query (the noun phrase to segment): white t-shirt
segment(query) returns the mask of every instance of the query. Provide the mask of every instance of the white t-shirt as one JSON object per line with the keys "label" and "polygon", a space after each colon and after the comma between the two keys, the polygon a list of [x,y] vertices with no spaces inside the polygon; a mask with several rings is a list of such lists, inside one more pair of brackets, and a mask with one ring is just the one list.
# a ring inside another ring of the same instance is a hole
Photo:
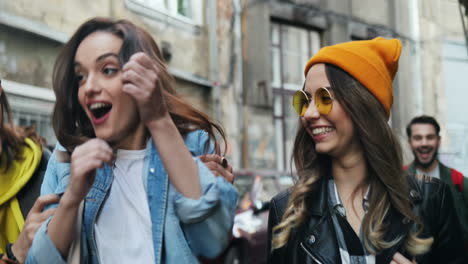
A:
{"label": "white t-shirt", "polygon": [[152,235],[152,226],[148,202],[142,176],[146,150],[118,150],[116,159],[113,170],[114,178],[108,196],[103,205],[95,223],[95,235],[100,262],[104,264],[125,263],[155,263]]}
{"label": "white t-shirt", "polygon": [[425,172],[418,169],[416,170],[416,174],[422,174],[439,179],[440,179],[440,175],[439,164],[437,164],[437,165],[434,169],[429,172]]}

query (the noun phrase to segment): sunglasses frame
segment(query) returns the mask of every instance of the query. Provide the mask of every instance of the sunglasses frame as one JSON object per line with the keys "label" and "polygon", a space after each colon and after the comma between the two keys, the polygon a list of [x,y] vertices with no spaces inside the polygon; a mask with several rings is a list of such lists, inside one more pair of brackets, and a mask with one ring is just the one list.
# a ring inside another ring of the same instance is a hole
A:
{"label": "sunglasses frame", "polygon": [[[335,99],[332,95],[330,91],[331,87],[327,87],[323,86],[317,89],[314,94],[314,101],[318,112],[322,115],[328,115],[331,111],[333,107],[333,102]],[[331,102],[329,110],[326,112],[320,112],[319,107],[316,102],[317,102],[316,97],[318,92],[322,90],[325,90],[328,94],[329,95],[332,102]],[[307,101],[307,107],[309,106],[312,101],[312,97],[307,94],[304,90],[305,88],[305,83],[303,89],[299,90],[298,90],[294,93],[293,100],[293,107],[295,111],[301,118],[305,115],[300,113],[299,113],[294,105],[294,103],[296,96],[300,91],[304,97]]]}

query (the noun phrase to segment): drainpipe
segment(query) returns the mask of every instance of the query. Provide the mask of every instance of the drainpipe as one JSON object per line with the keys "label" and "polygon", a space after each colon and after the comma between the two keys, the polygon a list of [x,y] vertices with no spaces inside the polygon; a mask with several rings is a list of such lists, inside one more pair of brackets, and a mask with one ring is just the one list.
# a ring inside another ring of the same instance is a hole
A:
{"label": "drainpipe", "polygon": [[414,94],[416,106],[416,114],[420,114],[423,113],[423,95],[421,71],[421,47],[420,30],[419,11],[418,0],[411,0],[407,2],[409,10],[411,23],[410,24],[411,34],[414,41],[413,68],[414,72],[413,79],[413,84]]}
{"label": "drainpipe", "polygon": [[212,83],[211,99],[213,107],[213,116],[219,123],[221,120],[220,98],[221,94],[220,92],[219,77],[219,65],[218,50],[217,27],[217,9],[216,0],[207,0],[207,18],[209,46],[209,79]]}
{"label": "drainpipe", "polygon": [[248,167],[249,163],[248,156],[248,131],[246,122],[247,108],[244,107],[244,97],[243,84],[244,84],[243,77],[243,64],[242,37],[242,27],[241,23],[242,9],[242,0],[232,0],[232,4],[234,9],[233,37],[235,38],[234,44],[235,42],[235,51],[234,53],[236,58],[235,71],[237,74],[237,82],[233,82],[233,86],[237,108],[238,108],[238,124],[240,136],[240,140],[239,144],[241,152],[241,157],[239,157],[240,165],[242,167]]}

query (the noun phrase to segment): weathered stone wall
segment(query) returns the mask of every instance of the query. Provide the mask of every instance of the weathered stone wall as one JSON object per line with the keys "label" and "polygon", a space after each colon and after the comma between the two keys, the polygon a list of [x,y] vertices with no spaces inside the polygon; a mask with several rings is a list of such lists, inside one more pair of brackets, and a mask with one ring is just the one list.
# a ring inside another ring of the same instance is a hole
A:
{"label": "weathered stone wall", "polygon": [[52,86],[51,81],[53,64],[57,53],[61,44],[24,31],[19,30],[0,24],[0,77],[6,79],[21,83],[42,87],[51,88]]}
{"label": "weathered stone wall", "polygon": [[[51,77],[54,62],[60,48],[63,44],[84,21],[96,16],[110,17],[127,19],[144,28],[151,33],[160,47],[162,42],[168,43],[172,53],[172,58],[168,63],[170,70],[176,76],[177,90],[183,94],[188,95],[186,98],[201,110],[206,112],[211,116],[214,112],[213,108],[212,87],[213,83],[218,82],[210,71],[210,60],[213,55],[218,56],[217,51],[210,52],[209,34],[210,26],[206,17],[211,13],[208,9],[208,1],[193,0],[194,5],[201,8],[201,19],[193,22],[160,13],[156,15],[151,11],[136,7],[134,0],[110,0],[100,1],[88,0],[72,1],[50,0],[17,0],[13,1],[0,1],[0,77],[21,84],[26,84],[41,88],[52,89]],[[222,65],[223,71],[227,71],[228,66]],[[225,47],[219,47],[221,52]]]}

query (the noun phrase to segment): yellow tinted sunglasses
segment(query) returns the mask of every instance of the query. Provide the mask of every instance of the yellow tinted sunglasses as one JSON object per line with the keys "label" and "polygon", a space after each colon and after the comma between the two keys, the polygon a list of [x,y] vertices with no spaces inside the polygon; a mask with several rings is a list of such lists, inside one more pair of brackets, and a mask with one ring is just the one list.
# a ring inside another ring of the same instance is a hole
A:
{"label": "yellow tinted sunglasses", "polygon": [[[328,87],[320,87],[315,91],[314,98],[315,105],[317,110],[320,114],[325,115],[329,114],[332,109],[333,101],[334,99]],[[293,96],[293,107],[296,112],[301,118],[305,113],[308,107],[311,102],[310,96],[303,90],[297,90]]]}

